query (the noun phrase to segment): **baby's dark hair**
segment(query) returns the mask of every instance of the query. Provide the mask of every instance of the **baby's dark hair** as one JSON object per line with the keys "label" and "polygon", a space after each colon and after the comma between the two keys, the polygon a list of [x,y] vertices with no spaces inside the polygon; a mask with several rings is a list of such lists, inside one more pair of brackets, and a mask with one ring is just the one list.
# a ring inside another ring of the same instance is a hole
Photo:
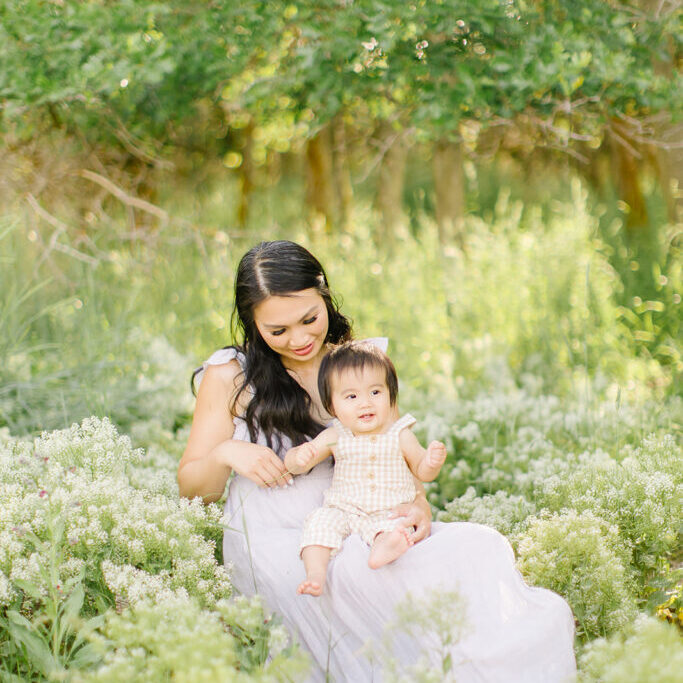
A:
{"label": "baby's dark hair", "polygon": [[395,368],[389,357],[380,349],[372,343],[360,340],[361,341],[349,341],[335,347],[323,357],[318,376],[318,386],[322,404],[330,414],[334,414],[332,408],[332,381],[334,377],[349,369],[362,371],[366,367],[384,368],[391,406],[396,404],[398,393],[398,380]]}

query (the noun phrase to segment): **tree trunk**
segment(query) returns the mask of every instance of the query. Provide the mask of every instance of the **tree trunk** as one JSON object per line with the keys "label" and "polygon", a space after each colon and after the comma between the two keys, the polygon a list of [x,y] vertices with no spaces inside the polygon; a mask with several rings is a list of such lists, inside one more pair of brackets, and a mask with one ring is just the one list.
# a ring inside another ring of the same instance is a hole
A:
{"label": "tree trunk", "polygon": [[436,217],[441,245],[444,246],[456,242],[461,249],[464,245],[463,230],[465,208],[464,187],[463,154],[462,143],[440,140],[435,143],[433,158],[433,177],[436,200]]}
{"label": "tree trunk", "polygon": [[671,124],[657,128],[656,136],[659,146],[651,145],[651,154],[662,190],[662,194],[666,202],[669,222],[677,223],[683,220],[683,169],[683,150],[677,144],[683,137],[683,126],[679,124]]}
{"label": "tree trunk", "polygon": [[353,201],[353,192],[348,161],[348,153],[346,137],[346,127],[341,114],[339,114],[332,120],[334,176],[335,186],[337,190],[337,196],[341,220],[343,225],[347,226],[350,218]]}
{"label": "tree trunk", "polygon": [[408,147],[401,131],[397,131],[389,124],[385,122],[381,126],[379,132],[379,138],[383,154],[379,168],[378,181],[376,193],[376,206],[380,213],[381,229],[377,239],[390,247],[395,240],[396,232],[406,222],[403,210],[403,197],[407,159]]}
{"label": "tree trunk", "polygon": [[642,164],[642,155],[636,159],[637,151],[632,141],[628,139],[627,134],[623,127],[619,125],[617,135],[610,129],[610,150],[612,162],[613,173],[620,199],[628,205],[629,209],[626,217],[625,226],[628,232],[632,234],[647,226],[648,217],[645,201],[639,179],[639,169]]}
{"label": "tree trunk", "polygon": [[313,137],[309,139],[306,148],[307,188],[306,198],[307,204],[311,212],[314,223],[322,219],[325,228],[328,232],[336,222],[338,213],[336,203],[336,194],[334,190],[334,175],[331,128],[327,124]]}
{"label": "tree trunk", "polygon": [[252,151],[253,145],[252,135],[254,126],[250,123],[242,130],[241,137],[242,162],[239,168],[239,202],[237,212],[238,225],[242,228],[246,228],[249,216],[250,200],[251,194],[254,188],[254,168]]}

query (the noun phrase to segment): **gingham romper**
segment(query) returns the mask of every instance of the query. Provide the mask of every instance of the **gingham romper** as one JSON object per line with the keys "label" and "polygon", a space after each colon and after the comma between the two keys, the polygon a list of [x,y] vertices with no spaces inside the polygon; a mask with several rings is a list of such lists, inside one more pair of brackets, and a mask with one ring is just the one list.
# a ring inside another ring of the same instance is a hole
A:
{"label": "gingham romper", "polygon": [[344,539],[352,533],[358,533],[369,546],[379,532],[393,530],[397,523],[397,519],[388,519],[392,508],[399,504],[414,501],[416,491],[413,476],[402,454],[399,444],[399,434],[402,429],[413,425],[417,420],[408,413],[394,423],[387,432],[381,434],[356,436],[337,420],[332,423],[339,436],[334,450],[335,462],[332,485],[325,493],[325,504],[308,515],[304,524],[301,548],[311,545],[319,545],[332,548],[332,556],[340,550]]}

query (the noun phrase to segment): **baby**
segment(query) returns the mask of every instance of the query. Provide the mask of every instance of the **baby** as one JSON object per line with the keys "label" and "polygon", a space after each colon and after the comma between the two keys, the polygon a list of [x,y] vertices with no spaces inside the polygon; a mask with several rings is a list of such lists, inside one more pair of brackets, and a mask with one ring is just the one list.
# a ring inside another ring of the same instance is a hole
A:
{"label": "baby", "polygon": [[324,357],[319,371],[318,384],[323,407],[337,419],[313,440],[289,450],[285,457],[285,466],[293,474],[302,474],[333,454],[335,463],[332,485],[326,492],[324,506],[312,512],[305,521],[301,546],[306,578],[296,590],[301,594],[320,595],[323,591],[329,559],[340,550],[344,539],[351,533],[358,533],[370,547],[369,567],[378,568],[395,560],[412,545],[408,530],[389,515],[398,504],[414,501],[416,493],[413,475],[421,481],[433,481],[447,457],[444,443],[433,441],[425,451],[409,428],[416,420],[409,414],[397,419],[398,379],[393,363],[380,349],[368,342],[348,342],[335,348]]}

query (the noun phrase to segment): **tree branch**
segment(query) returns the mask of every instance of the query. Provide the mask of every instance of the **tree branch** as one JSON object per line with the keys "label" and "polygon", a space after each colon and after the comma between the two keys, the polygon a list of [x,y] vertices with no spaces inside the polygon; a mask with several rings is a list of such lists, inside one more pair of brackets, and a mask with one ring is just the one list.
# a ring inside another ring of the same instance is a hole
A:
{"label": "tree branch", "polygon": [[106,178],[92,171],[84,169],[78,175],[99,185],[108,191],[128,207],[136,208],[159,218],[164,226],[168,224],[169,218],[168,213],[164,210],[145,200],[130,195]]}

